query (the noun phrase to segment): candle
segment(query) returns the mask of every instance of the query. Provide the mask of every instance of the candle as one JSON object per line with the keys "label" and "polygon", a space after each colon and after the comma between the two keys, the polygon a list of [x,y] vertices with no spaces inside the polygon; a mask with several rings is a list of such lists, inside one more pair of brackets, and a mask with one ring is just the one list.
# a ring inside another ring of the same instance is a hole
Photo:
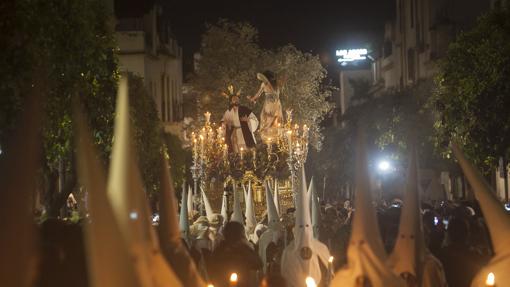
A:
{"label": "candle", "polygon": [[495,286],[495,277],[494,273],[490,272],[487,276],[486,283],[485,281],[486,286]]}
{"label": "candle", "polygon": [[244,157],[244,149],[242,146],[240,149],[240,157],[242,161]]}
{"label": "candle", "polygon": [[238,274],[236,273],[231,273],[229,280],[230,284],[230,286],[237,286],[238,282]]}
{"label": "candle", "polygon": [[212,284],[208,284],[207,287],[214,287],[214,285]]}
{"label": "candle", "polygon": [[317,285],[315,281],[312,277],[308,276],[308,278],[307,276],[305,280],[306,286],[307,287],[317,287]]}

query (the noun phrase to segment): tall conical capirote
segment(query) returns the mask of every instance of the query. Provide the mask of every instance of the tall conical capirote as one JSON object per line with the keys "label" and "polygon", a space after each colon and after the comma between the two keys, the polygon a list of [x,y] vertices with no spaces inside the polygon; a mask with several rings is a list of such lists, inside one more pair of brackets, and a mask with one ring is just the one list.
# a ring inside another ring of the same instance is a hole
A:
{"label": "tall conical capirote", "polygon": [[[161,155],[162,166],[161,173],[161,188],[160,193],[161,197],[160,204],[160,216],[159,231],[161,248],[166,259],[177,275],[184,286],[200,287],[205,285],[197,269],[193,260],[190,256],[186,246],[183,243],[181,239],[181,231],[177,219],[177,200],[175,193],[173,181],[170,172],[168,161]],[[181,224],[184,228],[183,232],[187,232],[186,227],[188,225],[187,216],[187,205],[183,204],[180,213],[182,220],[186,221]],[[185,183],[182,187],[183,193],[183,203],[187,197]]]}
{"label": "tall conical capirote", "polygon": [[308,198],[305,172],[302,166],[298,174],[299,176],[296,191],[296,214],[294,230],[294,239],[283,251],[281,262],[281,271],[290,286],[303,286],[303,283],[307,277],[312,277],[316,282],[320,282],[322,277],[319,260],[325,266],[327,266],[330,255],[328,248],[319,241],[314,239],[310,217],[310,211]]}
{"label": "tall conical capirote", "polygon": [[247,197],[245,198],[245,202],[246,210],[245,208],[246,225],[246,229],[247,229],[249,233],[253,233],[257,224],[257,220],[256,220],[254,203],[253,198],[253,193],[251,184],[250,180],[248,184]]}
{"label": "tall conical capirote", "polygon": [[10,137],[7,145],[2,147],[2,153],[0,157],[0,201],[2,206],[0,210],[0,227],[1,231],[0,240],[0,278],[3,286],[19,286],[24,287],[33,286],[38,273],[37,269],[38,237],[33,212],[34,193],[38,187],[36,182],[41,153],[41,137],[40,132],[45,98],[41,80],[37,79],[33,84],[25,100],[17,128]]}
{"label": "tall conical capirote", "polygon": [[475,196],[479,203],[487,224],[491,237],[492,244],[494,249],[495,255],[487,265],[479,271],[473,280],[471,286],[486,286],[485,281],[489,273],[493,273],[495,280],[495,286],[500,286],[500,284],[507,284],[510,280],[510,247],[508,244],[508,238],[510,238],[510,217],[505,211],[501,203],[496,197],[494,193],[479,171],[469,161],[457,144],[452,143],[451,148],[461,167],[465,176],[471,186]]}
{"label": "tall conical capirote", "polygon": [[182,237],[189,245],[190,243],[189,222],[188,198],[188,190],[186,189],[186,185],[183,183],[182,191],[181,196],[181,200],[179,218],[179,229]]}
{"label": "tall conical capirote", "polygon": [[239,195],[236,189],[236,184],[237,183],[233,182],[233,199],[234,197],[233,204],[233,212],[230,221],[235,221],[240,223],[244,226],[245,224],[242,211],[241,204],[239,197]]}
{"label": "tall conical capirote", "polygon": [[75,141],[77,148],[76,154],[79,182],[88,192],[88,209],[89,219],[85,224],[84,233],[89,279],[90,285],[96,287],[107,287],[142,286],[127,244],[115,219],[112,208],[106,194],[106,181],[105,172],[97,153],[92,143],[90,131],[87,126],[79,108],[75,107],[74,118]]}
{"label": "tall conical capirote", "polygon": [[355,182],[355,208],[354,217],[352,223],[352,230],[347,253],[347,265],[337,272],[330,286],[335,287],[345,286],[350,287],[358,286],[358,282],[365,280],[370,282],[371,286],[405,286],[405,282],[391,271],[386,264],[387,255],[386,255],[380,235],[374,207],[372,203],[371,192],[369,188],[369,178],[365,137],[363,128],[359,127],[358,133],[355,146],[356,150],[355,163],[356,167]]}
{"label": "tall conical capirote", "polygon": [[206,216],[209,222],[213,221],[214,217],[214,213],[212,207],[208,198],[204,190],[203,190],[201,186],[200,188],[202,195],[204,205],[206,214]]}
{"label": "tall conical capirote", "polygon": [[315,187],[314,180],[312,176],[309,187],[309,191],[308,191],[310,199],[309,199],[311,206],[311,221],[312,225],[313,235],[315,239],[319,239],[319,229],[321,222],[321,216],[320,205],[319,201]]}
{"label": "tall conical capirote", "polygon": [[228,198],[227,191],[224,190],[223,192],[222,199],[221,214],[223,218],[223,224],[225,224],[229,221],[228,210]]}
{"label": "tall conical capirote", "polygon": [[418,177],[418,165],[416,152],[414,144],[410,144],[408,172],[407,170],[407,183],[404,198],[404,205],[401,212],[399,230],[394,249],[388,260],[390,266],[395,273],[400,275],[407,273],[412,275],[419,280],[421,277],[423,265],[425,257],[425,251],[422,222],[421,220]]}
{"label": "tall conical capirote", "polygon": [[111,156],[110,168],[107,186],[107,194],[113,209],[116,220],[131,252],[143,285],[153,284],[157,287],[162,286],[181,286],[181,283],[161,254],[158,240],[154,229],[151,225],[150,212],[141,177],[137,165],[137,161],[134,157],[134,150],[131,145],[132,141],[131,133],[129,107],[128,84],[126,77],[121,77],[119,83],[114,130],[114,139]]}

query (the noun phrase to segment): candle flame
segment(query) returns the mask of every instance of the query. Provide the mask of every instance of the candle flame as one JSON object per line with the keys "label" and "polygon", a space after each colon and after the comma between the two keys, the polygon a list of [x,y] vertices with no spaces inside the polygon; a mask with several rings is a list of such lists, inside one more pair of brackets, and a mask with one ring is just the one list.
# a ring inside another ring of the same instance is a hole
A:
{"label": "candle flame", "polygon": [[486,283],[487,286],[495,286],[495,277],[494,273],[490,272],[487,276]]}
{"label": "candle flame", "polygon": [[334,259],[333,255],[332,257],[331,255],[328,260],[329,263],[333,263]]}
{"label": "candle flame", "polygon": [[238,282],[238,274],[236,273],[232,273],[230,276],[230,282],[234,282],[232,283]]}
{"label": "candle flame", "polygon": [[317,285],[315,281],[312,277],[308,276],[305,281],[307,287],[317,287]]}
{"label": "candle flame", "polygon": [[214,287],[214,285],[212,284],[208,284],[207,287]]}

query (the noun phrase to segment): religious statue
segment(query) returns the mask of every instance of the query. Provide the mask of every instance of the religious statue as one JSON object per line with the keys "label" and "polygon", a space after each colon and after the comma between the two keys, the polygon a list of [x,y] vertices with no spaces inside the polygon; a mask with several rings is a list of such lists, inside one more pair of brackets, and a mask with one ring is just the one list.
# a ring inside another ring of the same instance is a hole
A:
{"label": "religious statue", "polygon": [[283,116],[282,107],[279,96],[280,96],[280,89],[275,76],[271,71],[266,71],[262,73],[257,73],[257,78],[262,82],[258,91],[253,97],[247,97],[251,102],[255,103],[258,98],[264,93],[266,95],[260,117],[261,124],[260,127],[260,134],[263,142],[267,144],[276,139],[278,135],[278,124],[283,122]]}
{"label": "religious statue", "polygon": [[222,123],[226,131],[225,140],[228,146],[229,152],[239,153],[243,150],[255,147],[256,141],[253,133],[257,130],[259,123],[257,118],[249,107],[239,105],[240,97],[240,91],[234,94],[234,89],[232,85],[228,86],[229,94],[223,93],[230,97],[230,105],[228,110],[223,114]]}

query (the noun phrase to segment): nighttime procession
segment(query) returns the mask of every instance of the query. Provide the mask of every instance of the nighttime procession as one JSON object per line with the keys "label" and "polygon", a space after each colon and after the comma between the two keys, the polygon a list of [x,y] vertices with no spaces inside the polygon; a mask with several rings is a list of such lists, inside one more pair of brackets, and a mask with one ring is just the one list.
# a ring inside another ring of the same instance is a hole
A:
{"label": "nighttime procession", "polygon": [[265,0],[253,1],[101,0],[0,0],[0,247],[0,287],[412,287],[510,287],[510,0],[356,0],[317,1]]}

